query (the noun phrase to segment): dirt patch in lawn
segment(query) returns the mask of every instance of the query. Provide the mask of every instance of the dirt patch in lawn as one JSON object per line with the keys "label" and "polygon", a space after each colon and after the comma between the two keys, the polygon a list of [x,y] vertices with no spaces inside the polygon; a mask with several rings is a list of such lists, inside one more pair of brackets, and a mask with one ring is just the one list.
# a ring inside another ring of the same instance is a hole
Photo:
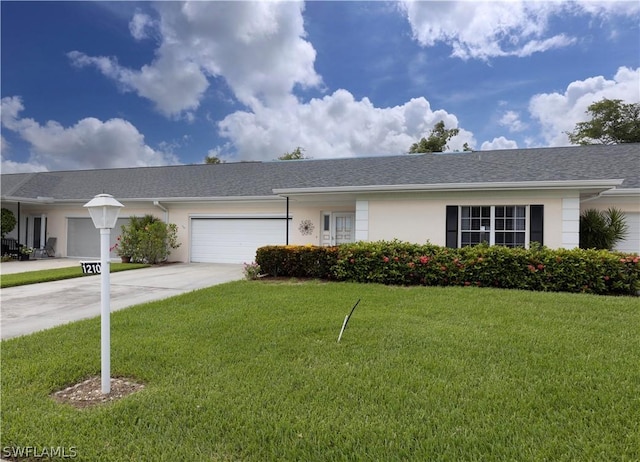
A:
{"label": "dirt patch in lawn", "polygon": [[123,398],[144,389],[144,384],[140,384],[129,378],[111,378],[110,387],[110,393],[106,394],[102,394],[101,381],[101,376],[94,376],[84,381],[61,390],[55,392],[50,395],[54,400],[61,403],[68,404],[80,409],[113,402]]}

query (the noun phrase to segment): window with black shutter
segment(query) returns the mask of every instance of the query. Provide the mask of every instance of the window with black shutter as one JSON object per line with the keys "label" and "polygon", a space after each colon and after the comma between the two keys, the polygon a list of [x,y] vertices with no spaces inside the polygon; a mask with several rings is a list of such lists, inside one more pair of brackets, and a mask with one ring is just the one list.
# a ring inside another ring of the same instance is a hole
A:
{"label": "window with black shutter", "polygon": [[477,245],[481,243],[486,243],[490,245],[500,245],[508,247],[528,247],[530,242],[537,242],[543,245],[543,227],[544,205],[508,205],[488,206],[446,206],[446,246],[451,248]]}

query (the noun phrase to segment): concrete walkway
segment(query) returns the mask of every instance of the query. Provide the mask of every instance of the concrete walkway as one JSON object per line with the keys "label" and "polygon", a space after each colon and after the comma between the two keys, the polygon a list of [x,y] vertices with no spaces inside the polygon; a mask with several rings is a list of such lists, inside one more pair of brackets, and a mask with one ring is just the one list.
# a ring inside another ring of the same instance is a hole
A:
{"label": "concrete walkway", "polygon": [[79,266],[80,259],[54,258],[50,258],[48,259],[33,259],[26,261],[12,261],[0,263],[0,274],[3,275],[42,270],[59,268],[75,266]]}
{"label": "concrete walkway", "polygon": [[[81,319],[100,316],[100,301],[101,279],[98,275],[79,278],[0,289],[1,308],[0,313],[0,339],[6,339],[23,335]],[[238,264],[174,263],[153,267],[110,274],[111,311],[116,311],[133,305],[162,299],[199,289],[243,278],[243,266]],[[0,273],[5,274],[42,269],[79,265],[79,260],[63,259],[51,259],[22,262],[9,262],[0,264]]]}

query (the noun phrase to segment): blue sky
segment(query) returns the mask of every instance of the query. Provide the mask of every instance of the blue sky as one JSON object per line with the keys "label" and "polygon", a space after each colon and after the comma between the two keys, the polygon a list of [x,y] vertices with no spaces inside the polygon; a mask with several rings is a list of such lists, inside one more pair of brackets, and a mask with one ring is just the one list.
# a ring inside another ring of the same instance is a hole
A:
{"label": "blue sky", "polygon": [[242,2],[33,2],[1,1],[2,173],[200,163],[210,154],[226,161],[272,160],[300,146],[308,157],[323,158],[403,154],[439,121],[461,131],[449,144],[450,150],[461,150],[465,142],[476,150],[568,145],[565,132],[587,117],[586,106],[605,97],[640,102],[640,5],[637,1],[491,2],[380,1]]}

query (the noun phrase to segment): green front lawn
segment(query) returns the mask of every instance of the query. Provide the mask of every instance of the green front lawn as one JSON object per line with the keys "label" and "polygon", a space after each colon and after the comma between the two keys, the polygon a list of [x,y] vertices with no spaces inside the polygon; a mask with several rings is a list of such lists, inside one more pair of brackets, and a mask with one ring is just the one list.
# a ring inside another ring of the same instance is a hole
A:
{"label": "green front lawn", "polygon": [[[112,313],[112,376],[124,376],[145,383],[146,388],[117,402],[81,410],[54,402],[48,394],[100,373],[100,322],[97,318],[2,342],[2,417],[0,447],[74,447],[80,461],[191,461],[444,460],[640,460],[640,302],[633,298],[467,288],[409,287],[311,282],[297,284],[262,281],[239,281]],[[356,301],[361,300],[339,344],[337,339],[344,318]]]}
{"label": "green front lawn", "polygon": [[[0,276],[0,288],[11,287],[23,285],[67,279],[86,276],[96,276],[89,274],[84,274],[79,262],[77,266],[44,270],[33,271],[21,273],[8,274]],[[116,272],[142,268],[151,266],[146,264],[116,263],[110,263],[110,272]]]}

